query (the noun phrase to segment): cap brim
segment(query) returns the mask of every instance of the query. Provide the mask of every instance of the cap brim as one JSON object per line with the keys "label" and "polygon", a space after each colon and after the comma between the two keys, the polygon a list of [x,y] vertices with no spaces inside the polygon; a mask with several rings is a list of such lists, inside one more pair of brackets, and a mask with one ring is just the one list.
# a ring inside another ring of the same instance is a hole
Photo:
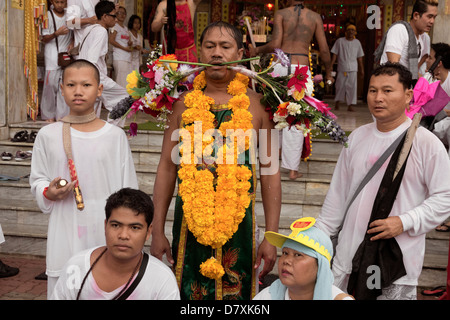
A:
{"label": "cap brim", "polygon": [[287,239],[290,239],[289,236],[284,235],[270,231],[266,231],[268,232],[265,232],[265,237],[268,241],[268,242],[277,247],[282,247],[284,243]]}

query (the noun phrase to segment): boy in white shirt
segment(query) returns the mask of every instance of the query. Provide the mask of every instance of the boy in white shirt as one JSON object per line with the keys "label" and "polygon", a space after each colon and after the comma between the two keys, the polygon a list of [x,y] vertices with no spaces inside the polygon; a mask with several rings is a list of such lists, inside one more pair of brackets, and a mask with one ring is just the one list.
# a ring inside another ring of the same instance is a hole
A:
{"label": "boy in white shirt", "polygon": [[[94,110],[95,100],[103,93],[98,70],[93,64],[85,60],[77,60],[64,69],[62,77],[62,93],[70,109],[70,114],[59,122],[48,125],[39,130],[34,143],[30,177],[31,191],[43,213],[50,214],[47,238],[46,273],[48,277],[48,286],[47,293],[49,298],[64,265],[74,254],[83,250],[104,244],[104,220],[103,211],[107,197],[117,190],[126,187],[138,188],[138,184],[132,156],[127,137],[123,130],[96,117]],[[74,190],[81,187],[84,206],[82,212],[78,209]],[[61,177],[71,182],[61,187],[57,184]]]}
{"label": "boy in white shirt", "polygon": [[40,107],[41,119],[50,122],[60,119],[68,114],[69,110],[61,94],[60,87],[60,82],[62,73],[62,69],[58,64],[58,52],[67,52],[69,48],[73,46],[73,36],[72,31],[67,28],[65,10],[67,6],[67,0],[52,0],[52,8],[47,13],[49,25],[47,29],[43,29],[42,34],[42,40],[45,44],[45,49],[44,53],[45,61],[45,76],[42,97]]}
{"label": "boy in white shirt", "polygon": [[108,199],[105,208],[106,215],[105,228],[106,246],[96,247],[77,254],[68,261],[56,286],[52,299],[57,300],[180,300],[179,291],[174,274],[165,264],[158,259],[143,252],[144,245],[151,235],[154,206],[151,198],[142,191],[129,188],[124,188],[111,195]]}

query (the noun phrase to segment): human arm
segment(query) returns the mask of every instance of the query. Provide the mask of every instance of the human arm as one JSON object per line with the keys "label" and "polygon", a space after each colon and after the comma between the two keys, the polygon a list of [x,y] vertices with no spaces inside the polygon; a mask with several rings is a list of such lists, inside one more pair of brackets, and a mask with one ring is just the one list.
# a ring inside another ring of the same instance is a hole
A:
{"label": "human arm", "polygon": [[164,228],[168,209],[174,193],[177,175],[177,165],[172,158],[172,154],[176,155],[173,150],[177,150],[177,139],[175,139],[176,133],[175,129],[178,129],[179,119],[184,109],[184,103],[178,100],[173,106],[173,113],[168,116],[168,127],[164,132],[163,142],[160,160],[158,165],[153,194],[154,198],[154,215],[151,247],[150,251],[152,255],[161,260],[165,253],[169,263],[174,263],[171,253],[169,241],[165,235]]}
{"label": "human arm", "polygon": [[[278,133],[263,106],[259,109],[262,119],[262,126],[260,132],[259,141],[260,177],[261,193],[264,211],[265,221],[265,230],[268,231],[278,232],[279,223],[281,208],[281,177],[279,168],[278,147],[278,134],[275,138],[271,134]],[[264,260],[264,266],[259,277],[262,278],[270,272],[273,268],[277,258],[276,248],[264,239],[258,249],[255,265],[255,269],[259,268],[262,260]]]}
{"label": "human arm", "polygon": [[[419,141],[415,139],[413,148],[422,150],[421,153],[422,161],[414,162],[423,164],[417,171],[421,172],[417,176],[417,184],[422,185],[425,190],[426,195],[424,200],[413,207],[397,216],[391,216],[386,219],[375,220],[371,225],[368,234],[380,233],[371,240],[383,239],[387,239],[398,235],[403,232],[407,232],[411,236],[417,236],[429,232],[450,216],[450,183],[450,163],[447,152],[443,146],[434,135],[428,134],[429,139]],[[408,203],[414,203],[415,199],[407,200]],[[418,198],[416,195],[412,198]]]}
{"label": "human arm", "polygon": [[64,25],[54,32],[50,34],[43,35],[42,40],[43,43],[48,43],[57,37],[61,35],[63,35],[68,34],[70,30],[67,28],[68,27]]}
{"label": "human arm", "polygon": [[317,42],[318,42],[320,55],[323,65],[324,63],[325,69],[325,78],[326,82],[331,81],[333,84],[334,80],[331,75],[332,67],[329,48],[328,45],[325,34],[323,26],[323,22],[320,16],[318,15],[317,17],[315,33],[315,37]]}
{"label": "human arm", "polygon": [[167,24],[168,18],[166,13],[167,7],[167,1],[163,0],[158,5],[156,9],[155,16],[151,24],[151,28],[152,32],[158,32],[162,29],[163,25]]}
{"label": "human arm", "polygon": [[112,32],[109,33],[109,43],[113,46],[120,49],[128,52],[132,52],[134,50],[130,47],[125,47],[120,44],[115,40],[117,35],[117,31],[113,29]]}
{"label": "human arm", "polygon": [[269,53],[274,52],[275,48],[281,48],[282,43],[283,31],[283,17],[280,13],[275,13],[274,18],[273,30],[272,34],[272,38],[270,42],[262,46],[256,47],[250,46],[250,56],[253,57],[265,53]]}

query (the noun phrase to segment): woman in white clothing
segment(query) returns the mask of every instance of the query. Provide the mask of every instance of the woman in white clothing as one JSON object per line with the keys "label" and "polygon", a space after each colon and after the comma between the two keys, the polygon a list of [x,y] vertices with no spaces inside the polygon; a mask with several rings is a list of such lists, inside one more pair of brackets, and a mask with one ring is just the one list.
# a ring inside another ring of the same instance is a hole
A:
{"label": "woman in white clothing", "polygon": [[142,25],[141,18],[136,15],[132,15],[128,22],[128,29],[129,29],[131,45],[133,50],[131,54],[131,70],[139,70],[139,68],[142,63],[142,54],[145,54],[149,52],[148,50],[144,49],[143,43],[143,39],[142,35],[140,31]]}

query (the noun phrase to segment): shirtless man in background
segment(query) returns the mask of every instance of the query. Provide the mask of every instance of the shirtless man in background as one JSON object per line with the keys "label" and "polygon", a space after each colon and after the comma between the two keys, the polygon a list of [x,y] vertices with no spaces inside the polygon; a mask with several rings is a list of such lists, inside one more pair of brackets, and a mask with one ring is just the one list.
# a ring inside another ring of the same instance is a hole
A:
{"label": "shirtless man in background", "polygon": [[[277,11],[274,16],[274,27],[271,41],[265,45],[254,48],[250,47],[250,54],[252,57],[263,53],[273,53],[275,48],[279,48],[291,57],[291,65],[304,65],[309,66],[309,48],[314,35],[319,45],[320,56],[325,67],[326,74],[325,81],[330,80],[332,84],[334,80],[331,76],[332,67],[331,62],[330,53],[323,27],[323,22],[319,14],[304,7],[303,0],[291,0],[289,7]],[[292,68],[293,73],[296,68]]]}
{"label": "shirtless man in background", "polygon": [[[329,48],[327,43],[323,26],[323,22],[319,14],[308,9],[303,6],[303,0],[290,0],[289,6],[276,12],[274,16],[274,27],[271,41],[263,46],[254,48],[250,46],[250,54],[252,57],[264,53],[272,53],[276,48],[280,49],[290,57],[290,66],[285,67],[280,64],[276,64],[274,68],[274,73],[279,76],[284,76],[295,72],[296,67],[309,66],[309,47],[315,35],[319,46],[320,56],[325,67],[325,81],[330,86],[334,81],[331,75],[332,68]],[[303,147],[304,139],[303,131],[293,126],[284,128],[281,133],[281,167],[289,170],[289,179],[294,180],[302,176],[298,171]],[[310,70],[308,73],[311,76]]]}

